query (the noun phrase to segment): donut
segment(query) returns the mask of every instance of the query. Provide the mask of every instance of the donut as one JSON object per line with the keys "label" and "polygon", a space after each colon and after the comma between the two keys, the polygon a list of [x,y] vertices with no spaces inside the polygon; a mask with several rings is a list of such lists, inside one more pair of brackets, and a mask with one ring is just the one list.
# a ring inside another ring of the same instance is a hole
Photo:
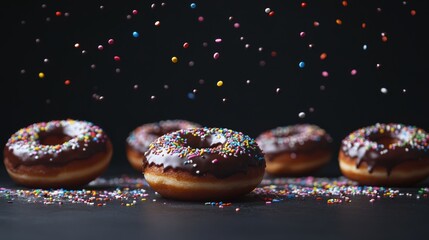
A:
{"label": "donut", "polygon": [[266,174],[277,177],[282,176],[286,177],[301,176],[312,173],[328,163],[332,157],[332,138],[326,131],[318,126],[311,124],[295,124],[297,125],[283,126],[268,130],[260,134],[256,139],[256,141],[265,154],[266,165]]}
{"label": "donut", "polygon": [[144,154],[149,148],[150,143],[157,139],[159,137],[167,133],[183,129],[192,128],[196,128],[201,127],[199,124],[185,120],[176,119],[174,120],[164,120],[162,121],[144,124],[138,127],[131,132],[128,137],[126,141],[126,152],[127,158],[129,162],[133,168],[141,173],[143,161],[145,157]]}
{"label": "donut", "polygon": [[194,201],[207,200],[211,201],[232,199],[240,197],[252,191],[263,179],[265,167],[265,161],[261,150],[253,139],[243,133],[224,128],[204,128],[183,129],[163,135],[150,144],[144,163],[143,170],[144,177],[150,186],[163,197],[172,199]]}
{"label": "donut", "polygon": [[361,184],[368,185],[403,186],[418,184],[429,176],[429,135],[423,129],[413,126],[395,123],[376,123],[376,124],[356,130],[343,139],[339,153],[339,166],[341,171],[344,176]]}
{"label": "donut", "polygon": [[37,188],[55,188],[76,187],[84,185],[95,179],[106,170],[110,162],[112,154],[112,145],[110,140],[103,130],[99,127],[90,122],[68,119],[66,120],[56,120],[45,122],[35,123],[19,130],[10,137],[7,142],[4,149],[4,162],[7,172],[14,182],[20,185]]}

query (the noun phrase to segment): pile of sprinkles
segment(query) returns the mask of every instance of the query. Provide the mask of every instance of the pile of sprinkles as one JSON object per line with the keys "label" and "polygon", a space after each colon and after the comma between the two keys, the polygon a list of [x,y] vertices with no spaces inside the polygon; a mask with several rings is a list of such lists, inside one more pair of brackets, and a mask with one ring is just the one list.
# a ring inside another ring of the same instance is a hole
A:
{"label": "pile of sprinkles", "polygon": [[[217,202],[206,202],[198,203],[207,206],[221,208],[232,207],[236,212],[256,205],[261,206],[269,206],[275,204],[286,204],[292,201],[306,201],[318,204],[323,202],[327,205],[340,204],[350,204],[366,202],[372,204],[384,199],[404,198],[417,200],[429,200],[429,187],[423,187],[412,189],[402,189],[374,186],[361,186],[343,177],[332,178],[304,177],[302,178],[288,178],[264,179],[261,184],[248,195],[249,200],[243,202],[239,201]],[[109,178],[99,178],[90,183],[86,188],[76,190],[58,189],[25,189],[0,187],[0,202],[24,204],[71,205],[75,204],[98,207],[107,207],[117,205],[127,207],[132,207],[144,204],[175,205],[174,201],[165,199],[152,190],[143,178],[124,176]]]}

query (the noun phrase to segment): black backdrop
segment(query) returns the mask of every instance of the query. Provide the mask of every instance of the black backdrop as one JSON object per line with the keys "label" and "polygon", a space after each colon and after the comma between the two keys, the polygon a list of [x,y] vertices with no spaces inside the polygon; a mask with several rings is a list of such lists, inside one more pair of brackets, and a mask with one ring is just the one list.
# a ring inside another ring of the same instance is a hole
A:
{"label": "black backdrop", "polygon": [[[115,150],[112,166],[127,166],[124,149],[126,136],[140,124],[167,119],[185,119],[213,127],[225,127],[244,132],[253,137],[270,128],[303,122],[318,124],[332,135],[338,147],[342,138],[354,129],[379,122],[399,122],[418,126],[429,130],[429,119],[426,94],[428,85],[427,64],[428,45],[426,37],[428,9],[425,1],[349,1],[346,7],[339,1],[307,1],[304,8],[299,1],[196,1],[196,8],[190,8],[191,1],[160,1],[15,1],[1,4],[0,16],[1,35],[0,42],[2,75],[1,90],[2,125],[0,129],[0,144],[4,146],[9,136],[19,129],[35,122],[71,118],[91,121],[104,128],[113,141]],[[326,60],[319,60],[322,52],[328,53]],[[175,55],[180,60],[175,65],[170,61]],[[221,88],[215,85],[220,79],[225,83]],[[214,52],[220,52],[219,59],[213,60]],[[189,42],[189,49],[182,48],[184,42]],[[275,13],[270,16],[266,12],[267,7]],[[116,40],[112,46],[107,43],[110,38]],[[322,71],[327,71],[330,77],[322,77]],[[297,65],[302,61],[306,63],[303,69]],[[100,43],[105,48],[101,51],[96,48]],[[39,72],[46,74],[43,79],[38,77]],[[204,21],[198,22],[198,16],[204,16]],[[304,119],[297,116],[301,112],[305,113]],[[383,32],[388,41],[381,41]],[[135,31],[140,35],[136,38],[131,34]],[[240,23],[240,28],[234,28],[234,23]],[[121,61],[115,61],[113,56],[119,56]],[[356,75],[350,74],[353,69],[358,70]],[[380,88],[386,88],[388,93],[382,93]],[[223,39],[221,43],[214,42],[219,38]],[[332,167],[337,165],[333,158]],[[160,26],[153,25],[160,20]],[[313,26],[316,20],[320,26]]]}

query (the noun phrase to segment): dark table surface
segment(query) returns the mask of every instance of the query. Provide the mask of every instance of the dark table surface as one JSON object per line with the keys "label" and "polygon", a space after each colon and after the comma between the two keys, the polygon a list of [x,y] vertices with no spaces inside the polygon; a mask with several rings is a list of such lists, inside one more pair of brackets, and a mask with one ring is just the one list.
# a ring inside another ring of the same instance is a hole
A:
{"label": "dark table surface", "polygon": [[[390,188],[389,193],[395,193],[395,198],[382,193],[380,198],[363,194],[346,193],[347,198],[322,193],[311,196],[304,196],[298,186],[309,178],[283,179],[274,179],[266,177],[261,186],[265,185],[267,189],[288,185],[290,190],[297,186],[298,195],[291,194],[280,197],[274,197],[277,201],[264,198],[258,194],[252,193],[235,201],[223,203],[224,207],[219,207],[219,203],[184,202],[165,199],[153,192],[142,180],[142,176],[127,166],[114,166],[101,177],[106,180],[125,179],[134,183],[130,185],[101,183],[85,187],[86,191],[124,192],[139,189],[146,192],[145,196],[137,197],[134,203],[130,199],[114,200],[100,206],[81,203],[72,203],[66,200],[63,204],[47,204],[28,196],[10,196],[19,189],[33,191],[16,185],[8,178],[6,172],[2,169],[0,185],[0,219],[1,239],[40,239],[55,238],[78,239],[117,239],[125,237],[148,239],[259,239],[263,238],[278,239],[296,238],[301,239],[344,239],[348,238],[393,239],[417,239],[417,237],[428,236],[429,203],[427,182],[411,188]],[[334,165],[315,173],[315,182],[340,180],[342,176],[338,176]],[[331,186],[315,187],[318,191]],[[332,204],[333,199],[343,200]],[[294,181],[298,184],[288,184]]]}

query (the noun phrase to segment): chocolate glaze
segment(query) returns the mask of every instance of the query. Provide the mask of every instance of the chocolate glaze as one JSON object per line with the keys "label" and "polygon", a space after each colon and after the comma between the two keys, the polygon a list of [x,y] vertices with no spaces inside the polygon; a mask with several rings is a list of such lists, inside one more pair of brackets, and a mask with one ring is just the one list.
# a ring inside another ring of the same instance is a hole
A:
{"label": "chocolate glaze", "polygon": [[286,127],[279,127],[263,133],[255,140],[264,152],[267,160],[270,161],[278,155],[287,153],[296,154],[317,150],[321,150],[332,151],[332,138],[322,129],[317,126],[309,124],[298,124]]}
{"label": "chocolate glaze", "polygon": [[97,153],[107,151],[106,141],[109,141],[108,138],[100,128],[87,122],[67,120],[68,121],[53,121],[46,123],[40,123],[34,124],[15,133],[9,140],[4,149],[4,157],[8,159],[15,167],[21,165],[62,165],[75,160],[85,159]]}
{"label": "chocolate glaze", "polygon": [[364,161],[368,167],[368,172],[372,173],[376,166],[384,167],[389,175],[394,168],[404,162],[411,161],[418,161],[429,160],[428,141],[428,135],[424,130],[411,126],[407,126],[400,124],[378,124],[366,128],[360,129],[352,133],[342,141],[342,145],[341,149],[344,154],[352,158],[356,158],[356,165],[357,169]]}
{"label": "chocolate glaze", "polygon": [[[181,130],[165,135],[152,144],[150,150],[146,152],[146,160],[144,163],[144,169],[148,166],[154,165],[163,167],[164,171],[168,169],[175,169],[189,172],[194,175],[201,176],[207,174],[211,174],[218,178],[224,178],[240,172],[246,173],[249,167],[265,167],[265,163],[262,152],[252,139],[240,133],[225,129],[220,133],[216,130],[205,128],[199,128],[203,135],[195,135],[192,131]],[[250,144],[244,148],[244,145],[237,141],[246,141]],[[231,131],[233,136],[228,135],[227,131]],[[170,139],[175,139],[178,141],[170,141]]]}

